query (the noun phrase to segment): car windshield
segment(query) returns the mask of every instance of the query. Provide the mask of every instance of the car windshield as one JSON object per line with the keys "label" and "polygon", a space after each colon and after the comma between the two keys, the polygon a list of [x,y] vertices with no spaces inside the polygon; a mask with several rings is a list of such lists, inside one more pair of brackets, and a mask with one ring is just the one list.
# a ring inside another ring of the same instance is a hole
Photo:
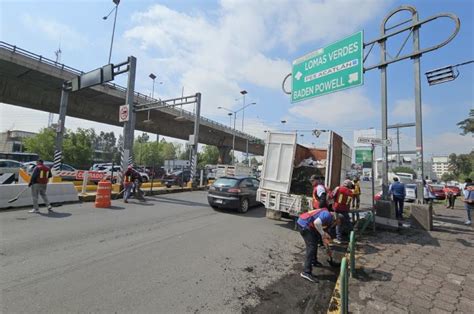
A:
{"label": "car windshield", "polygon": [[435,191],[440,191],[444,189],[445,188],[441,185],[439,185],[435,186],[437,185],[432,185],[432,189]]}
{"label": "car windshield", "polygon": [[406,187],[409,188],[416,188],[416,184],[407,184]]}
{"label": "car windshield", "polygon": [[238,179],[230,178],[220,178],[212,185],[220,187],[231,187],[236,186],[239,180]]}

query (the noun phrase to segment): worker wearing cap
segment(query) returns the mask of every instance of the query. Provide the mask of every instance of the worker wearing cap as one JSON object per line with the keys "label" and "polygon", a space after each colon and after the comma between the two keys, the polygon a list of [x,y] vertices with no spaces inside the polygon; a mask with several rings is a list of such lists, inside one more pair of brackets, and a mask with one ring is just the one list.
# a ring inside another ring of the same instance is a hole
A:
{"label": "worker wearing cap", "polygon": [[336,238],[333,242],[340,244],[342,240],[342,233],[343,229],[349,230],[353,229],[350,221],[349,212],[353,194],[351,189],[352,185],[352,180],[346,179],[341,186],[335,188],[333,192],[334,198],[334,202],[333,209],[337,214],[339,219],[337,220],[339,221],[336,226]]}
{"label": "worker wearing cap", "polygon": [[297,225],[301,235],[303,237],[306,247],[306,251],[304,267],[304,271],[299,275],[303,278],[312,282],[318,282],[318,280],[312,273],[312,266],[321,266],[322,264],[318,262],[317,257],[318,244],[322,236],[324,245],[328,247],[331,239],[330,235],[324,231],[324,227],[329,227],[335,222],[335,218],[326,208],[322,208],[303,213],[299,217],[297,221]]}
{"label": "worker wearing cap", "polygon": [[328,208],[328,189],[324,186],[323,182],[324,182],[323,178],[315,175],[310,176],[310,181],[313,187],[313,194],[312,192],[313,200],[313,209],[324,208]]}
{"label": "worker wearing cap", "polygon": [[36,166],[33,172],[28,186],[31,187],[32,196],[33,202],[33,209],[28,212],[31,213],[40,213],[39,208],[38,201],[40,194],[47,207],[48,212],[53,212],[52,207],[50,203],[46,194],[47,186],[49,179],[52,175],[50,169],[44,165],[43,160],[39,159],[36,163]]}

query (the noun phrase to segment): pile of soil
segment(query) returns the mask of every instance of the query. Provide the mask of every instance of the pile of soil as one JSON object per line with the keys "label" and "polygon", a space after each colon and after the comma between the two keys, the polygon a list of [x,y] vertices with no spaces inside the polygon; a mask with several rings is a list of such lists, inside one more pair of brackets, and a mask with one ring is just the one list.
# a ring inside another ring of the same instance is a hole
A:
{"label": "pile of soil", "polygon": [[[261,313],[327,313],[328,308],[338,274],[339,268],[330,267],[327,262],[323,261],[324,267],[320,268],[313,268],[313,274],[319,279],[319,283],[312,283],[300,277],[300,273],[302,270],[302,263],[293,264],[293,271],[264,289],[256,288],[255,293],[260,300],[259,304],[253,307],[244,307],[241,312],[246,314]],[[303,254],[298,254],[298,259],[303,261]]]}

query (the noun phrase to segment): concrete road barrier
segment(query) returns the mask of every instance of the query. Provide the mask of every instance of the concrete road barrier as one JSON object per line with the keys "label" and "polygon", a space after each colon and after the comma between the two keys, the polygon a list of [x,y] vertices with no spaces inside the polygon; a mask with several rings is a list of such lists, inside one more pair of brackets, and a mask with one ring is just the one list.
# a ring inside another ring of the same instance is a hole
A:
{"label": "concrete road barrier", "polygon": [[[0,185],[0,208],[19,207],[32,206],[32,198],[30,189],[26,190],[18,199],[18,200],[12,203],[8,203],[9,200],[13,198],[19,193],[27,187],[27,184],[12,184],[8,185]],[[70,202],[79,201],[78,194],[74,186],[71,182],[62,182],[60,183],[49,183],[47,189],[47,195],[50,202],[55,203]],[[40,204],[44,204],[43,199],[39,197]]]}

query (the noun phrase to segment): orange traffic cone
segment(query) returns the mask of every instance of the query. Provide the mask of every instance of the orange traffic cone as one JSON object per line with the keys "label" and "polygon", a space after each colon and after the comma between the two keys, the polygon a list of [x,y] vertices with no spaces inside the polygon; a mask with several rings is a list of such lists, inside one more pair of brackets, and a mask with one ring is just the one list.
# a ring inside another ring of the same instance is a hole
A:
{"label": "orange traffic cone", "polygon": [[98,185],[95,202],[95,207],[98,208],[109,208],[111,205],[111,192],[112,186],[110,181],[107,181],[103,180],[98,183]]}

